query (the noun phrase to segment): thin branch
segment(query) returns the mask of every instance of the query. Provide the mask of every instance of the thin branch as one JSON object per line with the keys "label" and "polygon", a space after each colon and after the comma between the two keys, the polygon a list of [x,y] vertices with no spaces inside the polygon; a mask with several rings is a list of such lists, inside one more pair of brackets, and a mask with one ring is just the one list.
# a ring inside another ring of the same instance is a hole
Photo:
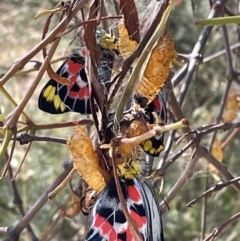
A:
{"label": "thin branch", "polygon": [[22,135],[16,137],[16,141],[20,141],[18,142],[22,145],[30,143],[34,141],[38,141],[51,142],[61,144],[66,144],[66,140],[65,138],[61,138],[45,136],[38,135],[25,133],[24,134],[20,134]]}
{"label": "thin branch", "polygon": [[66,186],[73,176],[75,174],[76,170],[77,169],[73,168],[72,169],[63,181],[52,191],[48,193],[48,199],[51,200],[55,198],[63,189]]}
{"label": "thin branch", "polygon": [[72,169],[73,167],[72,162],[65,162],[64,166],[64,170],[58,175],[54,181],[46,190],[42,195],[37,201],[25,215],[16,225],[8,229],[6,237],[5,236],[4,241],[17,241],[21,232],[23,231],[34,217],[44,205],[48,200],[48,193],[54,190],[66,177]]}
{"label": "thin branch", "polygon": [[[72,27],[68,29],[62,33],[57,36],[62,37],[65,35],[69,33],[75,29],[76,29],[82,26],[91,22],[95,22],[99,21],[99,19],[87,19],[89,20],[79,23],[78,23]],[[100,18],[100,20],[117,19],[121,19],[122,17],[122,15],[118,15],[114,16],[105,16]]]}
{"label": "thin branch", "polygon": [[213,185],[213,186],[199,196],[198,197],[187,204],[187,207],[192,207],[198,200],[207,195],[211,193],[219,191],[224,188],[234,183],[235,182],[236,182],[240,181],[240,177],[236,177],[238,178],[235,178],[227,182]]}
{"label": "thin branch", "polygon": [[[191,147],[194,146],[199,145],[202,138],[207,135],[218,130],[236,129],[234,128],[239,127],[240,127],[240,122],[235,122],[237,123],[223,123],[216,125],[209,125],[204,127],[204,129],[201,127],[195,130],[191,130],[191,131],[183,135],[178,141],[178,143],[188,136],[190,134],[191,138],[187,144],[180,150],[171,157],[165,161],[164,165],[162,167],[158,167],[158,171],[161,176],[165,175],[166,172],[169,167]],[[224,165],[222,168],[220,162],[217,169],[224,169]],[[195,137],[193,137],[193,134],[195,134]],[[226,174],[227,177],[230,174]]]}
{"label": "thin branch", "polygon": [[224,229],[235,221],[240,218],[240,212],[237,213],[231,217],[219,227],[215,228],[209,236],[205,239],[202,241],[213,241]]}
{"label": "thin branch", "polygon": [[[197,43],[196,43],[190,56],[189,63],[188,63],[182,68],[185,69],[187,64],[187,72],[186,77],[181,88],[179,98],[179,105],[182,106],[184,100],[191,82],[194,72],[199,60],[199,58],[202,54],[204,48],[210,35],[213,28],[212,26],[206,26],[208,27],[204,27],[198,39]],[[228,0],[220,0],[222,1],[217,1],[213,6],[209,15],[208,18],[213,18],[218,16],[222,13],[222,9],[225,4]]]}
{"label": "thin branch", "polygon": [[225,148],[232,140],[238,132],[239,130],[239,128],[236,128],[233,130],[232,131],[225,141],[222,143],[222,148],[224,151]]}
{"label": "thin branch", "polygon": [[29,121],[26,123],[25,123],[26,125],[18,129],[18,133],[30,130],[35,132],[39,130],[46,130],[51,129],[64,128],[79,125],[92,125],[94,124],[93,120],[89,119],[84,119],[77,121],[73,121],[58,123],[39,124],[36,124],[31,121]]}
{"label": "thin branch", "polygon": [[[221,50],[213,54],[208,56],[203,59],[202,63],[206,63],[216,58],[217,58],[226,53],[226,51],[228,50],[225,49]],[[230,49],[233,50],[240,47],[240,43],[236,43],[236,44],[230,46]]]}
{"label": "thin branch", "polygon": [[[208,196],[205,196],[203,200],[202,201],[201,223],[201,235],[200,237],[202,241],[204,239],[206,234],[207,218],[207,212],[208,208],[207,201]],[[206,190],[209,185],[209,175],[206,175],[205,179],[204,177],[204,190]],[[209,172],[209,168],[207,166],[207,173]]]}
{"label": "thin branch", "polygon": [[[26,63],[28,63],[30,59],[34,57],[37,53],[41,51],[43,47],[44,47],[50,43],[54,40],[56,35],[64,30],[71,19],[69,16],[66,16],[51,32],[47,37],[43,40],[29,52],[24,56],[17,60],[15,62],[14,66],[4,75],[0,81],[0,87],[1,87],[18,71],[24,67]],[[89,1],[87,0],[80,0],[77,4],[73,10],[71,14],[71,17],[73,17],[79,10],[81,8]]]}
{"label": "thin branch", "polygon": [[[13,179],[13,173],[11,165],[10,164],[8,171],[11,182],[14,197],[13,202],[18,209],[20,213],[22,216],[23,218],[25,215],[25,211],[23,207],[22,200],[22,199],[19,193],[15,180],[11,180]],[[28,234],[32,241],[38,241],[38,239],[33,230],[30,224],[28,223],[26,227]]]}
{"label": "thin branch", "polygon": [[[227,29],[225,25],[222,26],[223,34],[224,44],[226,51],[227,66],[226,71],[226,75],[227,83],[224,94],[223,94],[221,102],[219,109],[219,112],[216,118],[216,124],[220,123],[220,122],[222,119],[222,117],[224,109],[228,95],[232,82],[234,78],[234,74],[235,72],[233,68],[232,58],[229,41]],[[209,147],[210,152],[211,152],[213,144],[217,134],[217,131],[215,131],[212,136],[210,140]]]}
{"label": "thin branch", "polygon": [[12,178],[12,181],[16,179],[16,177],[20,170],[27,156],[27,154],[28,154],[31,147],[32,143],[29,143],[25,152],[23,159],[21,161],[19,166],[14,174]]}
{"label": "thin branch", "polygon": [[[10,153],[10,156],[9,154],[8,159],[5,165],[2,173],[0,179],[2,179],[6,174],[10,165],[11,160],[15,149],[16,140],[15,142],[16,134],[16,129],[14,128],[13,132],[14,138]],[[5,149],[1,149],[2,153],[3,156],[3,150]]]}

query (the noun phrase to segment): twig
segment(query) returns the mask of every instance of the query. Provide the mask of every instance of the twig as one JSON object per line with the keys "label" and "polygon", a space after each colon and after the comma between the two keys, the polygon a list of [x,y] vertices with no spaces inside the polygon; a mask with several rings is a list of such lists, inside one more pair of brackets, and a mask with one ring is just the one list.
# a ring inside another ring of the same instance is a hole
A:
{"label": "twig", "polygon": [[[65,212],[74,194],[71,192],[70,192],[63,202],[58,206],[56,210],[54,210],[54,211],[49,219],[49,221],[45,226],[42,233],[40,239],[39,237],[39,241],[52,240],[53,237],[55,236],[57,232],[53,233],[53,231],[56,226],[59,222],[60,221],[64,221],[64,216],[65,218],[66,214]],[[47,236],[51,233],[50,237]],[[60,226],[62,226],[61,224]]]}
{"label": "twig", "polygon": [[[216,124],[220,123],[220,122],[222,119],[222,117],[224,109],[228,95],[230,89],[234,76],[235,70],[234,72],[230,47],[228,35],[226,26],[224,24],[222,27],[223,32],[224,46],[225,44],[226,54],[227,64],[226,73],[226,77],[227,83],[224,94],[223,94],[219,110],[219,112],[216,119]],[[210,140],[209,147],[210,152],[211,152],[213,144],[217,134],[217,131],[215,131],[212,136]]]}
{"label": "twig", "polygon": [[58,138],[54,137],[44,136],[32,134],[23,133],[25,134],[21,134],[21,135],[16,137],[16,141],[20,141],[18,142],[22,145],[30,143],[34,141],[38,141],[51,142],[62,144],[66,144],[66,139],[64,138]]}
{"label": "twig", "polygon": [[240,181],[240,177],[236,177],[238,178],[235,178],[229,181],[224,183],[218,184],[213,185],[213,186],[199,196],[198,197],[187,204],[187,207],[192,207],[198,200],[207,195],[214,192],[221,190],[221,189],[226,187],[234,183],[235,182],[236,182]]}
{"label": "twig", "polygon": [[[31,147],[32,143],[33,142],[29,143],[25,152],[23,159],[21,161],[19,166],[14,174],[12,178],[12,181],[15,180],[15,179],[21,168],[24,162]],[[16,138],[15,139],[16,141]]]}
{"label": "twig", "polygon": [[[75,29],[80,27],[91,22],[96,22],[99,20],[97,19],[87,19],[89,20],[79,23],[78,23],[72,27],[68,29],[62,33],[57,36],[62,37],[65,35],[69,33]],[[116,19],[121,19],[122,17],[122,15],[118,15],[114,16],[103,16],[99,19],[101,20]]]}
{"label": "twig", "polygon": [[[12,187],[13,191],[14,198],[13,201],[14,204],[18,209],[22,216],[23,218],[25,214],[25,211],[22,204],[22,200],[18,190],[17,185],[15,181],[14,179],[13,181],[13,173],[11,165],[10,164],[8,171],[11,182]],[[30,224],[29,223],[26,227],[28,234],[30,237],[32,241],[38,241],[38,239],[33,230]]]}
{"label": "twig", "polygon": [[[207,197],[206,195],[202,201],[201,218],[201,235],[200,237],[202,241],[205,238],[207,222],[207,216],[208,208],[207,201]],[[206,190],[208,186],[209,180],[209,175],[207,175],[204,180],[205,181],[204,184],[204,190]],[[207,174],[208,172],[208,167],[207,169]]]}
{"label": "twig", "polygon": [[72,169],[72,162],[66,162],[64,165],[64,170],[58,175],[54,181],[46,190],[42,195],[37,201],[25,215],[16,225],[11,228],[9,228],[6,236],[4,240],[5,241],[17,241],[20,234],[23,230],[29,223],[39,211],[48,200],[48,193],[52,191],[62,182]]}
{"label": "twig", "polygon": [[219,227],[215,228],[209,236],[205,239],[202,241],[213,241],[223,230],[233,222],[240,218],[240,212],[237,213],[231,217]]}
{"label": "twig", "polygon": [[[10,101],[16,108],[18,105],[14,100],[12,97],[4,87],[2,87],[4,86],[0,87],[0,91],[7,97],[8,101]],[[30,119],[30,117],[23,111],[22,113],[23,115],[26,119]]]}
{"label": "twig", "polygon": [[[161,176],[165,174],[168,168],[187,150],[194,145],[199,145],[199,144],[201,140],[205,135],[210,134],[216,130],[220,130],[235,129],[236,127],[240,127],[240,122],[236,122],[238,123],[223,123],[216,125],[209,125],[204,127],[203,131],[198,131],[202,129],[202,127],[199,128],[191,131],[182,136],[185,138],[191,133],[191,138],[187,144],[180,150],[170,158],[166,161],[162,167],[158,167],[158,171]],[[214,163],[210,162],[219,170],[221,169],[225,174],[224,176],[228,178],[230,177],[229,174],[222,163],[213,161],[215,162]],[[178,139],[182,141],[183,138]],[[195,133],[195,137],[192,136]],[[217,163],[217,168],[216,166]]]}
{"label": "twig", "polygon": [[14,65],[3,77],[0,81],[0,87],[2,87],[18,70],[22,69],[29,60],[34,57],[37,53],[41,51],[43,47],[50,43],[54,40],[56,35],[64,30],[69,22],[70,22],[71,18],[72,17],[89,1],[87,0],[80,0],[76,5],[74,9],[73,9],[71,13],[71,17],[67,16],[51,31],[47,37],[36,46],[28,53],[24,56],[17,60],[16,60]]}
{"label": "twig", "polygon": [[[222,55],[226,53],[226,49],[222,49],[224,50],[221,50],[211,55],[204,58],[202,62],[202,63],[206,63],[216,58],[217,58]],[[236,43],[236,44],[230,46],[230,49],[233,50],[239,47],[240,47],[240,43]]]}
{"label": "twig", "polygon": [[231,141],[238,132],[239,130],[239,128],[236,128],[233,130],[232,131],[225,141],[222,143],[222,148],[224,151],[224,149]]}
{"label": "twig", "polygon": [[[2,179],[6,174],[10,165],[11,160],[15,149],[16,140],[15,142],[16,133],[16,129],[14,128],[13,132],[14,138],[10,153],[10,156],[9,154],[8,159],[5,165],[2,173],[0,179]],[[4,149],[1,149],[2,153]],[[1,158],[0,160],[1,162]]]}
{"label": "twig", "polygon": [[77,169],[73,168],[72,169],[65,179],[51,192],[48,195],[49,200],[51,200],[55,198],[56,196],[57,195],[58,195],[67,184],[73,176],[75,174],[76,170]]}
{"label": "twig", "polygon": [[78,125],[92,125],[94,124],[93,120],[89,119],[84,119],[77,121],[73,121],[58,123],[39,124],[36,124],[30,121],[27,122],[26,125],[18,129],[18,133],[30,130],[35,132],[39,130],[46,130],[51,129],[64,128],[73,126]]}
{"label": "twig", "polygon": [[[213,27],[211,26],[206,26],[208,27],[204,27],[198,39],[196,44],[193,49],[192,54],[191,52],[189,63],[185,64],[182,69],[185,69],[187,65],[187,72],[186,77],[181,88],[180,93],[178,100],[179,100],[179,105],[182,106],[184,100],[194,73],[196,68],[199,57],[202,53],[202,52],[211,33]],[[217,1],[211,10],[210,14],[209,14],[208,18],[212,18],[216,17],[220,15],[223,7],[227,1],[228,0],[220,0],[222,1]]]}

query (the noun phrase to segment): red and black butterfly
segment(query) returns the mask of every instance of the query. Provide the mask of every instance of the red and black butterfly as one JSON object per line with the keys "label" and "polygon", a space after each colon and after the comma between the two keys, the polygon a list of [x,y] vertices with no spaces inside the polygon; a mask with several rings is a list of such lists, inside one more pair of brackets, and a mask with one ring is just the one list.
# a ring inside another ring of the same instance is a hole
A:
{"label": "red and black butterfly", "polygon": [[[137,93],[134,97],[135,102],[141,106],[142,108],[149,124],[153,124],[157,122],[159,122],[157,121],[152,113],[155,112],[158,116],[161,122],[162,123],[157,123],[159,124],[163,123],[166,124],[167,122],[167,111],[164,99],[161,92],[160,92],[151,103],[147,104],[148,100],[144,97],[138,94]],[[140,144],[144,151],[146,153],[152,156],[159,156],[160,152],[164,150],[164,133],[159,134],[161,135],[157,135],[149,139],[144,141]]]}
{"label": "red and black butterfly", "polygon": [[[38,105],[41,110],[48,113],[53,114],[60,114],[71,111],[80,113],[81,114],[91,114],[90,105],[90,93],[89,89],[87,76],[85,70],[85,48],[80,48],[68,57],[59,68],[56,73],[61,76],[67,78],[74,85],[70,86],[63,85],[59,83],[52,79],[50,79],[44,87],[39,96]],[[118,52],[117,47],[117,40],[115,36],[111,32],[111,34],[106,33],[104,30],[98,29],[96,33],[97,42],[101,50],[101,55],[97,69],[98,71],[98,79],[100,83],[107,87],[108,83],[110,82],[115,54],[119,53]]]}
{"label": "red and black butterfly", "polygon": [[[122,210],[118,195],[114,178],[110,180],[110,181],[104,191],[101,193],[92,210],[89,222],[90,227],[86,237],[86,241],[134,241],[129,225]],[[157,200],[155,194],[150,185],[147,181],[136,178],[129,180],[120,177],[119,179],[123,195],[126,201],[128,211],[130,215],[135,221],[144,241],[164,241],[161,216]]]}
{"label": "red and black butterfly", "polygon": [[38,102],[39,109],[46,112],[53,114],[61,114],[67,112],[72,111],[84,114],[88,114],[91,113],[90,107],[89,96],[89,88],[86,73],[84,67],[85,62],[84,58],[80,53],[81,50],[75,52],[67,58],[56,72],[59,75],[68,79],[70,83],[74,85],[70,86],[63,85],[59,83],[52,79],[50,79],[44,87],[40,94]]}

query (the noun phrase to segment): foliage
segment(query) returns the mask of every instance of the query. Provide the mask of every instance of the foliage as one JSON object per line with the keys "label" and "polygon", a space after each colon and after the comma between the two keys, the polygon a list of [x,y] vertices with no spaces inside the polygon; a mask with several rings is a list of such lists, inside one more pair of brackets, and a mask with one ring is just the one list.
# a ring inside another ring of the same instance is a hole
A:
{"label": "foliage", "polygon": [[[216,16],[236,14],[237,3],[223,0],[211,7],[208,1],[192,1],[178,1],[170,15],[168,26],[166,31],[171,33],[178,56],[172,70],[175,74],[165,87],[168,103],[168,115],[171,123],[186,117],[190,123],[191,129],[167,133],[165,140],[166,145],[165,150],[160,157],[155,159],[154,166],[162,176],[162,195],[169,207],[162,200],[161,205],[163,214],[164,233],[166,240],[205,240],[215,227],[218,227],[239,211],[239,197],[240,187],[238,182],[207,195],[188,208],[187,204],[215,184],[228,181],[239,176],[238,168],[239,164],[239,134],[238,129],[240,125],[238,112],[239,90],[239,45],[230,51],[230,47],[239,42],[239,25],[235,24],[202,28],[195,25],[195,20],[206,19],[210,13]],[[1,4],[0,15],[0,55],[1,59],[0,72],[1,78],[10,69],[14,61],[25,55],[40,42],[46,17],[34,20],[34,16],[43,9],[53,9],[58,2],[54,1],[6,1]],[[52,183],[62,170],[63,161],[70,158],[67,147],[53,142],[33,141],[24,163],[16,178],[17,187],[21,197],[24,209],[28,211]],[[64,211],[72,205],[71,187],[67,186],[55,199],[46,203],[30,222],[32,228],[37,237],[41,236],[52,223],[59,218],[56,229],[51,230],[48,238],[54,235],[51,240],[82,240],[86,230],[86,218],[79,214],[71,218],[64,216]],[[49,76],[45,74],[23,110],[39,128],[34,125],[30,126],[29,133],[67,139],[67,135],[73,133],[73,126],[80,116],[74,112],[55,116],[45,114],[37,109],[37,98]],[[6,237],[3,227],[15,226],[21,219],[18,206],[13,204],[13,191],[10,178],[7,174],[0,182],[0,239]],[[3,86],[17,104],[21,103],[36,77],[39,68],[34,67],[35,63],[28,61],[24,68],[11,77]],[[70,49],[83,44],[83,32],[75,30],[63,36],[53,58],[55,60],[70,53]],[[239,221],[231,222],[215,240],[238,240],[239,232]],[[10,99],[1,90],[0,95],[0,109],[2,114],[8,117],[7,124],[10,129],[16,127],[9,122],[10,114],[15,108]],[[155,1],[135,1],[139,12],[140,26],[149,21],[149,14]],[[20,145],[17,140],[11,163],[11,169],[15,173],[27,150],[27,145]],[[66,128],[44,128],[40,124],[71,122]],[[106,15],[112,16],[116,15],[112,1],[106,1],[105,7]],[[223,152],[222,164],[216,159],[217,155],[212,148],[214,142]],[[101,22],[102,26],[106,28],[117,25],[118,19],[109,19]],[[59,24],[59,13],[51,20],[50,31]],[[44,60],[40,52],[31,59],[43,64]],[[26,229],[21,233],[20,240],[31,240]],[[80,17],[78,12],[78,19],[74,18],[69,24],[70,28],[78,23]],[[231,116],[225,120],[234,121],[224,125],[223,118],[230,111]],[[78,177],[76,174],[71,182],[78,187]],[[0,165],[2,171],[7,159],[6,155]],[[11,141],[5,154],[11,155]],[[175,142],[185,134],[189,133],[179,143]],[[18,120],[25,121],[26,116],[22,116]],[[59,64],[58,60],[56,65],[52,63],[54,70]],[[187,69],[182,76],[178,74],[185,69]],[[183,148],[192,143],[191,148]],[[141,29],[145,35],[147,29]],[[112,29],[117,35],[117,28]]]}

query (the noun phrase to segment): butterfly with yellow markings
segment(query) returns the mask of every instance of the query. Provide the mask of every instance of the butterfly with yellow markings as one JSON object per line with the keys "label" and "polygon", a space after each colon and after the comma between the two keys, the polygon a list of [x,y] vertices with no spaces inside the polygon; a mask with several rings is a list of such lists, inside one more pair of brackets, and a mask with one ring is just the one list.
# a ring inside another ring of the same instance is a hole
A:
{"label": "butterfly with yellow markings", "polygon": [[[85,61],[86,51],[85,47],[78,49],[66,59],[56,72],[59,76],[67,78],[69,82],[73,84],[72,86],[63,85],[59,83],[52,79],[49,80],[42,90],[39,96],[38,105],[41,110],[48,113],[53,114],[60,114],[71,111],[80,113],[81,114],[91,114],[90,103],[90,94],[87,76],[85,70]],[[101,50],[101,55],[98,67],[98,78],[99,82],[105,85],[110,82],[115,55],[118,54],[117,38],[111,33],[107,33],[101,29],[97,29],[96,34],[97,42]]]}
{"label": "butterfly with yellow markings", "polygon": [[[165,102],[163,97],[163,93],[161,91],[154,99],[153,101],[148,104],[148,99],[139,94],[134,95],[135,103],[141,107],[141,110],[145,116],[146,120],[149,125],[160,124],[164,124],[163,125],[167,123],[167,111]],[[164,133],[160,133],[159,135],[155,135],[155,136],[140,143],[140,145],[143,149],[146,154],[157,157],[164,149]],[[136,132],[140,126],[135,126]]]}

